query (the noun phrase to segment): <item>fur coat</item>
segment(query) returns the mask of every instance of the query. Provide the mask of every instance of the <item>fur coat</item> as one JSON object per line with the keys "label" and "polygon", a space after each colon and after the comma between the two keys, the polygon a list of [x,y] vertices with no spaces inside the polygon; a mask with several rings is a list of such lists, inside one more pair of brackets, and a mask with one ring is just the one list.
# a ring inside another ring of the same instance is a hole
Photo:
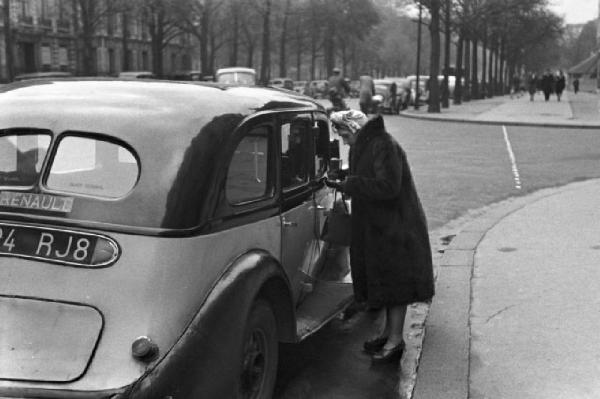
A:
{"label": "fur coat", "polygon": [[432,258],[425,214],[417,194],[405,153],[401,147],[385,130],[382,116],[377,116],[369,121],[358,133],[357,140],[350,150],[350,169],[342,188],[352,199],[352,238],[350,250],[351,268],[355,295],[357,302],[366,302],[372,308],[405,305],[415,302],[430,300],[434,294]]}

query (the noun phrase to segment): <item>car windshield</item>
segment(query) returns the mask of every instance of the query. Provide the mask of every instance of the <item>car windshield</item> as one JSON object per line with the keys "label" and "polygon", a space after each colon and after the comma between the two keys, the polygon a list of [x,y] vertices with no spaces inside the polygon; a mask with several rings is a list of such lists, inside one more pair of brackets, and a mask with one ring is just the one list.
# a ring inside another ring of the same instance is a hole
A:
{"label": "car windshield", "polygon": [[32,186],[38,180],[42,165],[44,159],[51,141],[50,134],[39,133],[28,133],[22,132],[25,134],[9,134],[3,135],[0,132],[0,186],[19,187],[23,187]]}
{"label": "car windshield", "polygon": [[225,72],[219,74],[218,78],[218,82],[228,84],[255,85],[255,78],[254,74],[247,72]]}

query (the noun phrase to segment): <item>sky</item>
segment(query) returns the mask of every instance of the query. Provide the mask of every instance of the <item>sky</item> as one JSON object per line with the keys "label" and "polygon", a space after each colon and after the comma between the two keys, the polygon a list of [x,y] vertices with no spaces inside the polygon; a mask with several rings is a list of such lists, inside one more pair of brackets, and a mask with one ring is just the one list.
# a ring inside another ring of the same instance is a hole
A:
{"label": "sky", "polygon": [[585,23],[598,17],[599,0],[549,0],[550,8],[559,15],[563,16],[567,24],[572,24]]}

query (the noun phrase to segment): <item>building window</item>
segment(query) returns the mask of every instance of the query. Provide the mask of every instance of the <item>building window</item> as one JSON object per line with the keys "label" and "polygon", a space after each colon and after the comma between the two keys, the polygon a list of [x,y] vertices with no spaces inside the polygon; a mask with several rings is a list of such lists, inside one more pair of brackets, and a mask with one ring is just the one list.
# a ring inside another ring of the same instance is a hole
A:
{"label": "building window", "polygon": [[147,70],[149,69],[148,56],[148,52],[146,51],[142,51],[142,68],[143,70]]}
{"label": "building window", "polygon": [[59,64],[61,67],[64,66],[68,66],[69,62],[68,61],[68,52],[67,47],[63,46],[62,45],[59,49],[58,56],[59,54]]}
{"label": "building window", "polygon": [[110,74],[114,74],[116,72],[115,63],[115,51],[114,49],[110,49],[108,50],[109,66],[109,72]]}
{"label": "building window", "polygon": [[41,48],[41,60],[42,68],[45,70],[49,70],[52,64],[51,47],[48,45],[42,45]]}

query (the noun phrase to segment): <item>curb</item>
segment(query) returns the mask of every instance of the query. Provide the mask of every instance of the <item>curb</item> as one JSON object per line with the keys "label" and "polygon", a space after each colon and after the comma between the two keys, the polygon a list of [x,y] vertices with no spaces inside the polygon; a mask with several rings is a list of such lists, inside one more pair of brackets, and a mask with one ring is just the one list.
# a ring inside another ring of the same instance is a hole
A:
{"label": "curb", "polygon": [[[581,186],[600,183],[600,179],[591,179],[581,182],[574,182],[563,186],[543,189],[523,197],[514,197],[483,208],[478,216],[459,227],[450,244],[445,247],[437,268],[436,293],[426,315],[425,332],[418,361],[418,371],[412,392],[411,399],[427,399],[436,398],[443,394],[444,399],[469,399],[470,345],[471,338],[470,315],[472,297],[471,284],[475,255],[478,245],[489,231],[507,216],[531,204],[550,196],[577,189]],[[440,236],[450,236],[453,229],[447,230],[443,227],[435,231]],[[442,249],[444,244],[437,244]]]}
{"label": "curb", "polygon": [[464,118],[457,118],[443,117],[408,114],[400,112],[398,115],[402,117],[413,119],[417,119],[436,122],[442,122],[465,123],[489,125],[521,126],[541,127],[552,128],[567,128],[590,129],[600,129],[600,123],[594,125],[571,123],[541,123],[521,121],[479,120]]}

